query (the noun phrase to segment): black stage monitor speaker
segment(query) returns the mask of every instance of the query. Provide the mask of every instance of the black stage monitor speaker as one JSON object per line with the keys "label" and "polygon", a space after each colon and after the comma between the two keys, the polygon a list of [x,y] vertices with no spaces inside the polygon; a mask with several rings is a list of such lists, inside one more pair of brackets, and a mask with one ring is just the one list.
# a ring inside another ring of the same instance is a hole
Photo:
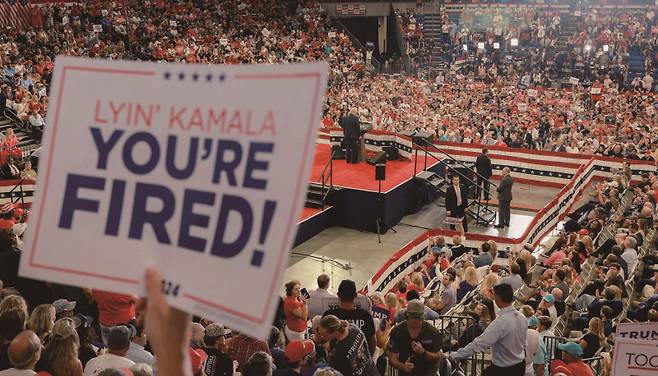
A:
{"label": "black stage monitor speaker", "polygon": [[344,149],[339,145],[333,145],[332,148],[333,159],[345,159],[346,157]]}
{"label": "black stage monitor speaker", "polygon": [[383,151],[381,151],[377,153],[372,157],[367,160],[367,162],[368,164],[375,165],[378,163],[385,163],[386,159],[386,153]]}
{"label": "black stage monitor speaker", "polygon": [[387,154],[386,155],[387,160],[397,160],[399,157],[398,150],[396,147],[386,146],[388,147],[383,147],[383,151]]}
{"label": "black stage monitor speaker", "polygon": [[375,165],[375,175],[376,181],[383,181],[385,180],[386,170],[386,164],[382,163],[379,163]]}

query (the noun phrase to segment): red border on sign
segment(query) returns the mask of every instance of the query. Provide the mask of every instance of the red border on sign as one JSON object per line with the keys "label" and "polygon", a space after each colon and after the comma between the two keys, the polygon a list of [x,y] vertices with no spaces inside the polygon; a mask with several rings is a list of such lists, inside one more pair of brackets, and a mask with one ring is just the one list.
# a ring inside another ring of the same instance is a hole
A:
{"label": "red border on sign", "polygon": [[[288,250],[287,244],[292,230],[292,226],[296,225],[296,213],[291,211],[288,221],[286,232],[277,260],[277,264],[264,310],[260,317],[253,316],[221,305],[187,293],[182,296],[197,303],[203,304],[246,320],[261,324],[266,320],[267,308],[272,302],[276,281],[280,274],[279,270]],[[59,123],[60,108],[62,100],[62,94],[67,71],[77,71],[124,75],[153,76],[157,74],[152,71],[138,71],[70,66],[64,66],[59,84],[58,101],[55,111],[55,118],[50,143],[51,147],[49,151],[42,197],[46,197],[50,175],[50,169]],[[315,146],[314,139],[313,125],[321,89],[320,84],[320,73],[307,73],[271,74],[238,74],[233,77],[237,79],[254,80],[271,79],[306,79],[310,78],[315,80],[315,90],[306,137],[307,141],[304,146],[303,156],[300,160],[299,171],[303,169],[305,161],[309,158],[310,145]],[[31,267],[51,270],[136,285],[141,283],[137,280],[118,277],[40,264],[34,261],[36,245],[38,241],[39,230],[44,210],[40,210],[36,223],[35,236],[30,255],[29,263]],[[299,196],[302,183],[300,174],[295,188],[295,197]]]}

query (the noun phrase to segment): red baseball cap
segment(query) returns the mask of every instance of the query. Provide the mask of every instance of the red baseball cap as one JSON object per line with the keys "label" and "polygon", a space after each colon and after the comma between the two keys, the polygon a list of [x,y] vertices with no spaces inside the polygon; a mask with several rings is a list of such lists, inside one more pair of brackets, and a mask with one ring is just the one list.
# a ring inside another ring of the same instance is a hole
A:
{"label": "red baseball cap", "polygon": [[297,340],[295,341],[291,341],[285,348],[285,355],[288,361],[293,363],[301,361],[304,357],[310,354],[315,350],[315,346],[313,341],[309,340],[301,341]]}
{"label": "red baseball cap", "polygon": [[203,349],[197,349],[189,348],[189,352],[191,360],[193,374],[196,374],[200,372],[204,363],[208,356]]}

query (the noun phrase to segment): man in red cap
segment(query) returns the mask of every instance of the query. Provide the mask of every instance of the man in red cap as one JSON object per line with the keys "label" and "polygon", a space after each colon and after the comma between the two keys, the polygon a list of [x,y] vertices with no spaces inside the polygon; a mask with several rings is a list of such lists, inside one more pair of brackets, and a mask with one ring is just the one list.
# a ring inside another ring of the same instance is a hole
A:
{"label": "man in red cap", "polygon": [[0,206],[0,229],[11,229],[16,222],[14,212],[15,207],[10,201]]}
{"label": "man in red cap", "polygon": [[285,348],[285,356],[288,361],[289,368],[277,372],[277,376],[302,376],[302,368],[304,368],[304,374],[313,374],[318,367],[314,364],[315,350],[315,343],[311,340],[306,340],[302,341],[296,340],[290,342]]}

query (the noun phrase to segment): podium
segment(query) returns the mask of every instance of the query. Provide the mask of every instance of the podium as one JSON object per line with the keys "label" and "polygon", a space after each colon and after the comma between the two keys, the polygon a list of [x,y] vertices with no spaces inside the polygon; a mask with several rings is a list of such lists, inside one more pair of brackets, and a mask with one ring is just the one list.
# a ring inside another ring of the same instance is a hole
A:
{"label": "podium", "polygon": [[365,139],[364,135],[370,130],[374,128],[373,127],[372,123],[368,122],[361,122],[360,125],[360,143],[359,158],[358,158],[360,162],[365,162],[368,158],[365,143]]}

